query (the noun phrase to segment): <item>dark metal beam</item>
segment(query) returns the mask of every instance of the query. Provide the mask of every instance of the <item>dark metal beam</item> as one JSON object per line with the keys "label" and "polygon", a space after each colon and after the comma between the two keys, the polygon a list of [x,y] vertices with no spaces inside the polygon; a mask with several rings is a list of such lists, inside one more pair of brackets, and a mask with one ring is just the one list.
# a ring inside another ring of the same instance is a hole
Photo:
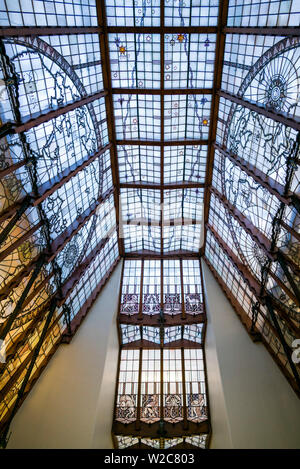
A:
{"label": "dark metal beam", "polygon": [[[46,262],[51,262],[56,256],[65,246],[76,234],[91,217],[95,214],[100,204],[104,202],[114,191],[113,187],[104,194],[104,195],[99,197],[86,211],[79,215],[69,227],[60,235],[53,241],[51,247],[50,252],[46,251],[42,252],[45,256]],[[36,263],[38,260],[38,255],[19,273],[6,285],[0,289],[0,299],[2,300],[8,295],[10,291],[18,285],[22,280],[24,278],[29,275],[31,271],[35,268]]]}
{"label": "dark metal beam", "polygon": [[262,36],[260,35],[277,36],[299,36],[300,32],[299,27],[288,26],[284,27],[279,26],[273,27],[234,27],[224,26],[224,34],[238,34],[257,35]]}
{"label": "dark metal beam", "polygon": [[25,212],[29,207],[31,204],[32,198],[28,195],[24,197],[24,198],[20,203],[20,207],[18,208],[16,213],[7,224],[0,234],[0,245],[3,244],[9,235],[9,234],[15,226]]}
{"label": "dark metal beam", "polygon": [[132,188],[139,189],[145,189],[162,190],[160,189],[167,190],[179,189],[196,188],[204,188],[205,184],[204,183],[182,182],[178,183],[156,184],[141,183],[137,183],[131,182],[133,183],[120,183],[120,188],[124,188],[128,189]]}
{"label": "dark metal beam", "polygon": [[50,27],[44,26],[40,27],[20,26],[11,26],[9,27],[0,27],[0,37],[33,36],[42,36],[78,34],[86,34],[101,33],[102,29],[98,26],[88,26],[84,27],[76,26],[70,27],[72,26]]}
{"label": "dark metal beam", "polygon": [[132,88],[112,88],[112,94],[118,94],[127,95],[125,94],[134,95],[158,95],[162,96],[169,95],[173,96],[174,95],[204,95],[202,94],[211,95],[213,92],[213,90],[208,88],[196,88],[188,89],[184,88],[180,89],[164,89],[161,85],[161,89],[154,89]]}
{"label": "dark metal beam", "polygon": [[[130,315],[120,313],[118,317],[118,321],[120,324],[135,325],[150,326],[155,327],[159,327],[160,321],[161,319],[160,314],[155,314],[151,316],[147,314],[143,314],[142,318],[139,319],[137,314],[129,316]],[[181,314],[174,315],[164,314],[164,327],[179,326],[183,325]],[[206,319],[205,314],[201,313],[196,315],[190,314],[186,314],[186,317],[184,321],[184,325],[201,324],[205,323]]]}
{"label": "dark metal beam", "polygon": [[33,205],[35,206],[43,201],[61,187],[78,173],[87,167],[98,158],[100,158],[105,152],[111,148],[111,144],[107,144],[105,147],[99,150],[92,155],[86,156],[76,163],[72,165],[61,173],[56,175],[54,178],[48,181],[38,188],[39,197],[35,198]]}
{"label": "dark metal beam", "polygon": [[182,311],[182,312],[181,318],[184,322],[186,318],[185,303],[184,286],[183,275],[183,268],[182,259],[180,259],[180,279],[181,293]]}
{"label": "dark metal beam", "polygon": [[296,299],[295,303],[299,305],[300,307],[300,292],[299,288],[294,279],[294,278],[289,269],[285,258],[279,250],[277,258],[280,265],[287,279],[293,290]]}
{"label": "dark metal beam", "polygon": [[13,122],[9,121],[5,123],[4,122],[1,126],[0,124],[0,139],[1,139],[14,132],[14,129],[15,125]]}
{"label": "dark metal beam", "polygon": [[20,388],[18,394],[8,421],[6,424],[4,431],[1,436],[2,444],[7,440],[10,425],[17,411],[19,404],[22,399],[28,382],[34,367],[35,363],[37,359],[48,329],[55,313],[57,304],[55,298],[51,303],[49,312],[42,331],[41,335],[35,348],[28,368],[25,375]]}
{"label": "dark metal beam", "polygon": [[[43,201],[72,178],[80,171],[84,169],[99,157],[104,154],[107,150],[111,148],[111,144],[108,145],[91,155],[85,157],[65,170],[64,171],[42,185],[38,187],[36,191],[39,194],[32,192],[24,197],[17,201],[18,202],[2,212],[0,216],[2,221],[11,216],[13,211],[17,210],[17,213],[22,212],[24,204],[29,206],[31,205],[36,206]],[[11,221],[13,227],[17,220],[18,222],[17,214],[14,218],[15,222]],[[24,161],[22,165],[26,164]]]}
{"label": "dark metal beam", "polygon": [[17,249],[40,228],[44,225],[43,221],[40,221],[37,223],[27,231],[21,236],[20,237],[16,239],[16,241],[11,243],[8,247],[0,252],[0,263],[11,253]]}
{"label": "dark metal beam", "polygon": [[[161,430],[160,422],[157,422],[150,424],[141,421],[138,430],[136,428],[136,422],[125,424],[114,420],[112,430],[115,435],[141,436],[144,438],[159,438],[159,433]],[[198,435],[203,433],[207,434],[210,431],[208,419],[199,423],[188,421],[188,428],[184,428],[184,422],[182,421],[174,423],[164,421],[164,425],[165,435],[166,438],[173,438],[192,435]],[[161,409],[162,411],[162,404]]]}
{"label": "dark metal beam", "polygon": [[96,212],[99,206],[106,200],[115,192],[114,188],[110,188],[106,193],[102,195],[92,204],[91,204],[89,208],[76,218],[72,224],[60,235],[54,240],[51,246],[51,251],[52,253],[48,261],[50,262],[64,247],[70,240]]}
{"label": "dark metal beam", "polygon": [[[104,247],[108,242],[112,233],[114,232],[116,228],[114,226],[107,235],[107,237],[100,240],[80,265],[78,265],[72,274],[67,278],[62,287],[62,299],[68,296],[88,268]],[[63,299],[60,303],[61,304],[63,303]]]}
{"label": "dark metal beam", "polygon": [[[118,257],[106,274],[101,280],[91,295],[87,300],[71,323],[71,333],[65,333],[63,340],[65,342],[69,342],[93,303],[100,291],[106,283],[112,272],[118,263],[119,259]],[[86,258],[80,266],[79,265],[72,275],[65,280],[62,286],[63,298],[59,300],[59,305],[63,306],[69,297],[72,291],[70,285],[74,286],[80,278],[80,273],[83,274],[102,247],[106,244],[107,240],[101,240],[97,247],[93,250],[93,254]],[[15,340],[11,347],[7,352],[6,356],[8,357],[14,354],[18,346],[23,343],[25,339],[29,336],[36,326],[44,317],[48,310],[51,300],[49,297],[49,300],[41,309],[25,331]],[[49,281],[49,278],[53,276],[52,272],[27,298],[24,304],[25,307],[26,302],[30,301],[36,296],[43,285]],[[54,296],[57,295],[55,291]]]}
{"label": "dark metal beam", "polygon": [[268,108],[262,105],[240,97],[235,96],[230,93],[220,90],[218,92],[219,96],[229,100],[234,103],[242,106],[263,116],[290,127],[297,131],[300,131],[300,119],[292,116],[285,113],[280,113],[275,111],[271,108]]}
{"label": "dark metal beam", "polygon": [[[164,215],[164,192],[163,188],[164,184],[164,149],[163,144],[160,148],[160,181],[161,185],[160,194],[160,219],[161,223],[160,228],[160,251],[162,255],[164,252],[164,237],[163,233]],[[165,47],[165,35],[161,29],[160,35],[160,89],[165,91]],[[164,107],[164,103],[165,101],[164,94],[162,94],[160,100],[160,137],[162,144],[165,140],[164,129],[165,124]],[[164,26],[165,11],[164,8],[164,2],[161,1],[160,8],[160,24],[161,28]],[[163,299],[163,263],[161,260],[161,311],[163,312],[164,308]],[[161,394],[161,400],[163,397]]]}
{"label": "dark metal beam", "polygon": [[[250,317],[248,317],[235,297],[221,278],[212,265],[206,257],[203,258],[214,276],[216,280],[222,289],[225,295],[231,304],[233,308],[248,332],[251,338],[253,338],[252,334],[250,333],[251,329],[251,321]],[[264,336],[259,334],[255,337],[260,338],[266,348],[278,366],[281,371],[292,387],[299,398],[300,396],[299,388],[293,377],[286,366],[282,362],[278,357],[276,353],[267,341]],[[273,330],[276,336],[276,331],[272,325],[268,326]]]}
{"label": "dark metal beam", "polygon": [[11,327],[11,326],[21,310],[24,302],[30,290],[41,270],[45,262],[45,258],[44,255],[40,255],[39,259],[35,265],[34,271],[24,290],[13,311],[9,316],[7,320],[4,324],[3,328],[1,328],[0,336],[0,340],[4,340]]}
{"label": "dark metal beam", "polygon": [[19,162],[8,166],[0,171],[0,180],[4,178],[15,171],[21,167],[25,166],[28,163],[24,160],[23,160]]}
{"label": "dark metal beam", "polygon": [[178,250],[170,252],[164,252],[166,253],[162,254],[159,252],[150,251],[144,250],[140,250],[142,251],[129,252],[124,254],[125,259],[138,259],[136,258],[145,259],[176,259],[180,258],[185,259],[195,259],[195,258],[199,259],[199,253],[190,251]]}
{"label": "dark metal beam", "polygon": [[[263,187],[267,189],[269,192],[277,197],[279,201],[287,205],[292,205],[296,206],[296,202],[299,200],[297,195],[291,192],[286,190],[285,186],[281,184],[277,181],[268,176],[249,162],[237,155],[215,143],[214,146],[223,156],[228,159],[235,164],[249,176],[259,184]],[[293,228],[289,226],[281,219],[279,222],[291,235],[300,241],[300,235]]]}
{"label": "dark metal beam", "polygon": [[212,226],[206,223],[206,228],[211,232],[218,244],[221,248],[227,255],[232,262],[234,264],[251,291],[258,299],[261,298],[261,286],[257,279],[253,276],[248,269],[239,259],[235,254],[227,245]]}
{"label": "dark metal beam", "polygon": [[168,219],[158,220],[157,221],[149,219],[141,218],[137,218],[139,219],[122,220],[123,224],[129,225],[140,226],[180,226],[189,225],[202,224],[202,221],[200,220],[185,218]]}
{"label": "dark metal beam", "polygon": [[256,242],[262,247],[268,256],[272,260],[276,260],[276,255],[271,249],[271,240],[258,230],[258,228],[253,225],[251,221],[248,220],[246,216],[245,216],[232,204],[228,201],[224,195],[223,195],[216,189],[212,186],[210,190],[216,197],[219,201],[233,216],[240,224],[244,229],[252,238]]}

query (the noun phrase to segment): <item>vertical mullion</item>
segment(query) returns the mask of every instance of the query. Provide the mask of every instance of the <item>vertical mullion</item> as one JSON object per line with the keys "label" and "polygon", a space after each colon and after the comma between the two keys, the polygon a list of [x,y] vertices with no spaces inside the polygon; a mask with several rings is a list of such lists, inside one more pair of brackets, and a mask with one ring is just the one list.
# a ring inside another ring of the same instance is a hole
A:
{"label": "vertical mullion", "polygon": [[182,372],[182,377],[183,397],[183,411],[184,425],[184,429],[187,429],[188,427],[187,416],[187,409],[186,390],[185,370],[184,353],[184,349],[185,348],[181,347],[181,352]]}
{"label": "vertical mullion", "polygon": [[182,314],[181,319],[184,320],[186,319],[185,305],[184,296],[184,291],[183,274],[183,270],[182,259],[180,259],[180,271],[181,287],[182,305]]}
{"label": "vertical mullion", "polygon": [[160,264],[161,269],[160,276],[160,284],[161,302],[161,309],[163,315],[164,313],[164,291],[163,270],[163,259],[161,259]]}
{"label": "vertical mullion", "polygon": [[138,386],[137,405],[137,415],[136,426],[136,430],[140,430],[141,424],[141,420],[140,422],[141,416],[141,382],[142,368],[143,350],[141,347],[139,350],[139,363],[138,382]]}
{"label": "vertical mullion", "polygon": [[[163,399],[164,395],[163,384],[163,362],[164,356],[163,358],[164,346],[164,328],[163,323],[161,323],[160,328],[160,357],[161,369],[161,373],[160,380],[161,378],[160,389],[161,398],[160,413],[160,419],[163,420],[164,416],[164,412]],[[164,291],[163,272],[164,262],[162,258],[160,262],[161,268],[161,305],[162,317],[164,317]]]}
{"label": "vertical mullion", "polygon": [[163,399],[164,395],[163,382],[163,363],[164,359],[163,354],[164,350],[162,346],[160,349],[160,380],[161,378],[160,387],[161,402],[160,409],[160,416],[161,422],[164,418],[164,412]]}
{"label": "vertical mullion", "polygon": [[140,291],[140,296],[139,305],[138,320],[142,320],[143,318],[143,290],[144,272],[144,259],[142,259],[141,264],[141,272]]}

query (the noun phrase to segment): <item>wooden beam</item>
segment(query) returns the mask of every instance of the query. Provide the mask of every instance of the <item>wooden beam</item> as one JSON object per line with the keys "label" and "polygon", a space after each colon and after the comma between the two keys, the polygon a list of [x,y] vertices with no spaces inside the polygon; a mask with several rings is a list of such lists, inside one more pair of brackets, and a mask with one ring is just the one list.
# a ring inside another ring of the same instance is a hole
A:
{"label": "wooden beam", "polygon": [[189,188],[204,188],[205,184],[204,183],[184,182],[177,183],[157,184],[150,184],[141,182],[139,183],[131,182],[133,183],[120,183],[120,188],[129,189],[133,188],[138,189],[143,189],[162,190],[160,189],[167,190],[186,189]]}
{"label": "wooden beam", "polygon": [[[83,305],[71,322],[71,334],[66,333],[62,337],[61,341],[64,343],[70,343],[76,332],[93,305],[102,290],[112,275],[119,262],[121,258],[119,256],[114,262],[102,279],[100,281],[90,296]],[[70,294],[72,290],[69,290],[69,294]]]}
{"label": "wooden beam", "polygon": [[273,27],[234,27],[224,26],[224,34],[236,34],[257,35],[261,36],[265,35],[270,36],[299,36],[300,32],[299,27],[288,26],[284,27],[279,26]]}
{"label": "wooden beam", "polygon": [[[114,199],[116,215],[116,222],[122,234],[122,227],[120,223],[120,210],[119,201],[120,193],[119,172],[117,152],[116,136],[114,116],[114,110],[112,92],[112,88],[111,71],[108,39],[108,35],[105,0],[96,0],[96,6],[98,19],[98,23],[102,29],[102,34],[99,35],[103,80],[104,87],[107,91],[105,100],[106,104],[107,123],[109,139],[112,145],[111,150],[111,167],[113,182],[115,188]],[[118,242],[119,252],[121,256],[124,256],[124,239],[120,236],[120,232],[118,232]]]}
{"label": "wooden beam", "polygon": [[217,32],[217,27],[213,26],[152,26],[107,26],[107,33],[123,33],[152,34],[170,34],[186,33],[188,34],[195,33],[202,34],[200,33],[208,34],[212,34]]}
{"label": "wooden beam", "polygon": [[174,146],[200,146],[209,144],[209,139],[203,139],[199,140],[195,139],[170,140],[163,140],[165,141],[157,140],[140,140],[138,139],[134,140],[124,139],[115,140],[117,145],[129,145],[134,146],[138,145],[145,146],[167,146],[165,147]]}
{"label": "wooden beam", "polygon": [[[225,0],[219,3],[219,10],[217,31],[216,46],[214,69],[213,92],[211,107],[210,125],[209,134],[209,144],[206,168],[205,193],[204,196],[204,226],[208,222],[210,203],[210,194],[209,187],[211,187],[214,162],[214,148],[212,144],[216,138],[217,127],[219,107],[219,96],[217,93],[221,86],[222,78],[222,72],[225,48],[225,36],[224,29],[227,23],[229,0]],[[206,238],[206,229],[204,229],[204,238],[203,245],[205,248]]]}
{"label": "wooden beam", "polygon": [[127,259],[138,259],[136,258],[143,259],[176,259],[180,258],[185,259],[195,259],[195,258],[199,259],[199,253],[190,251],[178,250],[170,252],[166,252],[162,254],[159,252],[155,252],[144,250],[140,250],[142,251],[138,251],[125,253],[124,257]]}
{"label": "wooden beam", "polygon": [[158,95],[162,96],[169,95],[173,96],[176,95],[211,95],[213,92],[213,90],[209,88],[193,88],[188,89],[184,88],[180,89],[164,89],[161,83],[161,89],[130,88],[112,88],[112,94],[133,95]]}
{"label": "wooden beam", "polygon": [[2,26],[0,29],[0,37],[35,36],[42,36],[63,35],[92,34],[97,33],[101,33],[102,29],[98,26],[88,26],[84,27],[76,26],[65,26],[51,27],[43,26],[39,27],[31,26],[9,26],[11,27]]}

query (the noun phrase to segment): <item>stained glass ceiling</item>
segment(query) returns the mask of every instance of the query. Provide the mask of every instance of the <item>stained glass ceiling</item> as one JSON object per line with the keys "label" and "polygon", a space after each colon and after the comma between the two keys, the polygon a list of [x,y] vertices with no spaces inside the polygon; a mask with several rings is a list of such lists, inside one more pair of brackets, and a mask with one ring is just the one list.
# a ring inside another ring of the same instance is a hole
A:
{"label": "stained glass ceiling", "polygon": [[[218,2],[202,2],[201,7],[168,1],[163,9],[157,1],[132,3],[106,2],[107,27],[115,27],[114,32],[108,34],[109,57],[112,89],[120,186],[120,221],[123,225],[124,247],[126,253],[145,251],[162,254],[179,251],[199,252],[201,241],[201,223],[203,210],[204,190],[210,123],[216,40],[216,35],[209,30],[185,32],[185,26],[216,26],[218,13]],[[129,33],[131,26],[140,28]],[[142,32],[147,26],[152,28]]]}
{"label": "stained glass ceiling", "polygon": [[60,343],[70,339],[121,257],[198,257],[202,255],[250,334],[263,342],[295,390],[299,393],[299,368],[291,360],[293,340],[299,336],[300,276],[299,117],[299,0],[269,1],[159,0],[0,0],[0,211],[1,339],[7,338],[8,364],[1,368],[0,427],[12,418],[22,399]]}

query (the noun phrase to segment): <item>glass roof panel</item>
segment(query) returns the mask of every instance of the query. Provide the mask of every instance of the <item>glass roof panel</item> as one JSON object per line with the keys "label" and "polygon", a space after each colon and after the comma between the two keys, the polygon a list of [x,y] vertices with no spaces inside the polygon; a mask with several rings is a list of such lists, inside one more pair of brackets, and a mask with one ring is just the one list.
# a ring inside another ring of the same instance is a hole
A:
{"label": "glass roof panel", "polygon": [[164,221],[173,219],[183,219],[187,222],[193,220],[198,220],[198,221],[202,219],[202,209],[203,205],[204,189],[192,188],[190,189],[182,189],[170,190],[164,191],[164,200],[163,213]]}
{"label": "glass roof panel", "polygon": [[163,248],[165,253],[181,250],[195,252],[199,251],[201,246],[200,242],[201,238],[201,224],[195,225],[173,226],[165,226],[163,229]]}
{"label": "glass roof panel", "polygon": [[213,84],[213,78],[215,51],[215,44],[216,36],[213,34],[182,34],[180,32],[173,34],[165,34],[165,49],[164,66],[165,72],[164,77],[166,89],[175,88],[212,88]]}
{"label": "glass roof panel", "polygon": [[107,22],[108,26],[160,26],[160,0],[106,0],[106,6]]}
{"label": "glass roof panel", "polygon": [[161,208],[160,207],[160,191],[148,189],[121,189],[120,198],[122,210],[123,221],[146,220],[159,221]]}
{"label": "glass roof panel", "polygon": [[122,234],[124,237],[124,242],[125,252],[133,252],[145,250],[146,251],[150,251],[154,253],[157,253],[161,251],[161,228],[158,226],[148,226],[126,225],[124,224],[122,228]]}
{"label": "glass roof panel", "polygon": [[218,0],[196,0],[166,0],[165,5],[165,26],[213,26],[217,25],[219,2]]}
{"label": "glass roof panel", "polygon": [[119,33],[117,34],[109,34],[110,61],[111,69],[112,86],[117,88],[121,87],[126,88],[159,88],[160,84],[160,34],[131,34]]}
{"label": "glass roof panel", "polygon": [[128,95],[124,94],[120,95],[117,94],[113,95],[115,118],[116,136],[118,140],[126,139],[133,140],[160,140],[161,133],[160,128],[161,113],[160,112],[160,96],[150,95]]}
{"label": "glass roof panel", "polygon": [[120,183],[129,183],[133,182],[138,183],[147,183],[160,184],[160,166],[161,162],[160,147],[156,146],[119,145],[117,148],[118,152],[118,160]]}
{"label": "glass roof panel", "polygon": [[177,146],[169,146],[164,147],[164,184],[180,182],[194,182],[203,183],[205,179],[207,152],[207,146],[193,145],[195,146]]}
{"label": "glass roof panel", "polygon": [[97,26],[97,21],[96,0],[68,0],[64,1],[60,0],[7,0],[0,3],[0,25],[5,26],[9,25],[16,26],[79,26]]}
{"label": "glass roof panel", "polygon": [[208,139],[210,115],[211,99],[211,95],[194,95],[183,95],[165,96],[164,101],[164,136],[166,141],[171,140],[198,139]]}
{"label": "glass roof panel", "polygon": [[255,2],[251,2],[243,0],[229,0],[228,17],[228,26],[241,26],[245,27],[250,26],[274,26],[299,26],[300,20],[300,8],[298,0],[255,0]]}

